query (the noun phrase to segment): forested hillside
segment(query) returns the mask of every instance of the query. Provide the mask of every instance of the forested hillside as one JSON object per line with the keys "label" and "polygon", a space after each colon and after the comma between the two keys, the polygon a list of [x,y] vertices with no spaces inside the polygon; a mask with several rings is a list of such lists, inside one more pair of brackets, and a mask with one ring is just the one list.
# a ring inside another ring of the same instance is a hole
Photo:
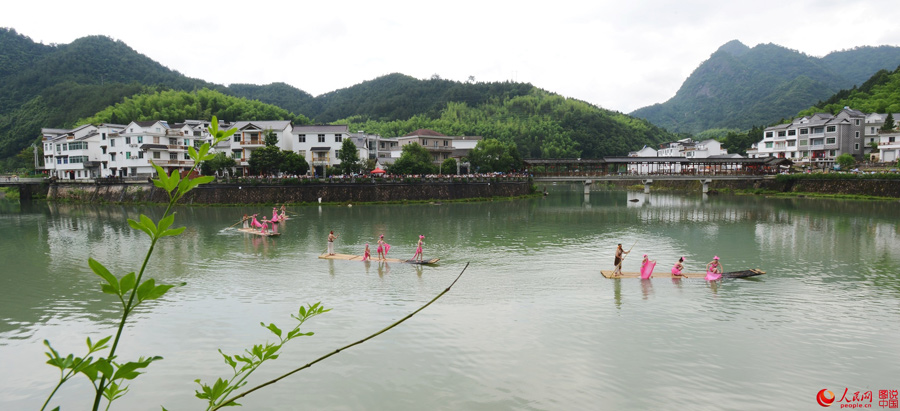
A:
{"label": "forested hillside", "polygon": [[473,107],[465,103],[450,102],[435,116],[425,114],[417,115],[405,120],[382,121],[365,120],[355,116],[338,122],[350,124],[351,130],[362,130],[388,137],[401,136],[421,128],[431,129],[450,136],[471,135],[499,139],[503,142],[515,142],[523,158],[598,158],[604,156],[622,156],[645,145],[655,146],[662,142],[675,140],[676,136],[645,121],[622,114],[601,109],[587,103],[532,88],[528,95],[498,98]]}
{"label": "forested hillside", "polygon": [[223,89],[219,86],[183,76],[138,53],[123,43],[103,36],[92,36],[78,39],[67,45],[41,45],[10,29],[0,28],[0,93],[3,97],[0,101],[0,161],[7,160],[29,146],[39,138],[41,127],[65,127],[73,125],[78,119],[90,116],[110,105],[122,101],[125,97],[140,93],[151,93],[157,90],[169,89],[194,90],[205,87]]}
{"label": "forested hillside", "polygon": [[763,44],[750,48],[735,40],[722,46],[695,70],[683,84],[674,97],[664,103],[638,109],[631,114],[673,131],[695,133],[714,128],[733,128],[745,130],[755,125],[768,124],[790,116],[818,101],[827,98],[839,90],[858,84],[880,69],[893,69],[900,65],[900,47],[864,47],[834,52],[822,58],[817,58],[773,44]]}
{"label": "forested hillside", "polygon": [[[125,123],[134,120],[164,120],[178,122],[188,119],[205,119],[214,114],[224,120],[291,119],[298,123],[350,122],[352,130],[362,129],[389,137],[403,135],[418,128],[431,128],[449,135],[476,135],[516,142],[524,157],[597,157],[607,155],[624,155],[629,151],[675,138],[671,134],[646,122],[537,89],[526,83],[500,82],[496,83],[458,82],[436,78],[421,80],[402,74],[391,74],[315,97],[284,83],[265,85],[236,84],[226,87],[186,77],[157,63],[122,43],[103,36],[84,37],[66,45],[41,45],[10,29],[0,29],[0,91],[6,97],[0,101],[0,170],[27,166],[31,157],[31,145],[39,139],[41,127],[58,128],[74,127],[78,121]],[[228,94],[248,99],[232,98]]]}
{"label": "forested hillside", "polygon": [[108,107],[89,118],[80,120],[76,124],[96,124],[103,123],[126,124],[132,121],[164,120],[170,123],[178,123],[188,119],[209,119],[214,116],[223,121],[230,122],[245,120],[291,120],[295,124],[310,124],[309,119],[301,115],[295,115],[282,108],[257,101],[226,95],[218,91],[204,89],[194,92],[171,90],[137,95],[125,99],[125,101]]}
{"label": "forested hillside", "polygon": [[900,113],[900,66],[891,71],[881,70],[858,87],[842,90],[832,96],[826,100],[820,101],[813,106],[798,113],[797,116],[809,115],[818,112],[826,112],[834,114],[847,107],[867,113]]}

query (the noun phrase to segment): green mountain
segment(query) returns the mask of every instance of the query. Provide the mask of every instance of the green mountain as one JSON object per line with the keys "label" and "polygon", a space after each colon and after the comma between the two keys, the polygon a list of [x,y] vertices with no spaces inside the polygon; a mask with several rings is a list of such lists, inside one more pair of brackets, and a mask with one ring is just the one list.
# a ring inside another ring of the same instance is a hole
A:
{"label": "green mountain", "polygon": [[138,53],[123,43],[103,36],[84,37],[64,45],[40,45],[11,29],[0,28],[0,93],[4,98],[0,100],[0,159],[8,159],[36,141],[42,127],[65,127],[73,125],[78,119],[88,117],[107,107],[135,94],[163,89],[194,90],[203,88],[222,89],[224,87],[183,76]]}
{"label": "green mountain", "polygon": [[880,69],[892,69],[900,65],[900,47],[862,47],[830,53],[821,59],[773,44],[762,44],[750,48],[735,40],[722,46],[695,70],[682,85],[674,97],[665,102],[635,110],[631,115],[646,119],[659,126],[678,132],[696,133],[713,128],[748,129],[754,125],[769,124],[790,116],[818,101],[825,99],[838,91],[861,83]]}
{"label": "green mountain", "polygon": [[[627,151],[673,139],[673,135],[647,122],[538,89],[527,83],[464,83],[436,78],[421,80],[401,74],[391,74],[315,97],[284,83],[264,85],[235,84],[227,87],[187,77],[165,67],[132,49],[122,42],[103,36],[88,36],[64,45],[41,45],[11,29],[0,28],[0,110],[0,170],[27,165],[31,155],[30,146],[39,139],[41,127],[70,128],[80,121],[106,121],[125,123],[132,120],[161,119],[176,122],[189,118],[202,118],[214,114],[226,121],[242,116],[269,115],[305,123],[312,117],[319,123],[342,121],[371,133],[377,132],[389,137],[402,135],[420,128],[431,128],[449,135],[475,135],[517,142],[524,156],[539,157],[624,155]],[[278,110],[251,102],[253,100],[278,106]],[[245,103],[228,96],[247,98]]]}
{"label": "green mountain", "polygon": [[845,107],[849,107],[867,113],[900,113],[900,66],[892,71],[880,70],[859,86],[841,90],[824,101],[820,101],[813,106],[796,114],[797,117],[813,114],[819,112],[827,112],[835,114]]}

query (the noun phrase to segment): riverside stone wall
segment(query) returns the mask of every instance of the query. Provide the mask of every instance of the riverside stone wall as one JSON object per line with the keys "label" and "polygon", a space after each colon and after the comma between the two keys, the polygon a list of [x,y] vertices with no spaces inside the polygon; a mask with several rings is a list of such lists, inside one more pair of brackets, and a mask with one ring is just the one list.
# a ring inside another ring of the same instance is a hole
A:
{"label": "riverside stone wall", "polygon": [[[773,180],[713,180],[709,185],[709,190],[748,190],[759,189],[780,192],[855,195],[875,196],[893,198],[900,198],[900,180],[879,180],[807,179],[803,179],[784,183]],[[671,181],[655,180],[651,186],[651,191],[655,189],[661,189],[691,191],[701,191],[701,185],[700,181]],[[622,187],[641,185],[640,182],[617,182],[611,186]]]}
{"label": "riverside stone wall", "polygon": [[[326,202],[349,203],[370,202],[456,200],[460,199],[522,196],[530,193],[531,183],[527,181],[484,181],[472,182],[382,183],[339,183],[288,185],[236,185],[212,184],[201,186],[188,193],[180,202],[186,204],[261,204],[306,203]],[[79,202],[134,203],[163,203],[168,201],[166,193],[150,183],[99,184],[70,184],[59,183],[50,186],[47,199]]]}

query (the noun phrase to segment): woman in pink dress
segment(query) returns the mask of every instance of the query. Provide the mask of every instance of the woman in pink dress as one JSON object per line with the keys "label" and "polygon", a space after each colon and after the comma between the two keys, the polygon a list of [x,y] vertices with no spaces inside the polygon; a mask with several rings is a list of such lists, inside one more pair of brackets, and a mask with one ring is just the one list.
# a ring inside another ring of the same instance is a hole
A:
{"label": "woman in pink dress", "polygon": [[714,260],[707,264],[707,271],[705,279],[708,281],[715,281],[721,279],[723,270],[723,268],[719,261],[719,257],[715,255]]}
{"label": "woman in pink dress", "polygon": [[673,267],[670,273],[674,276],[682,276],[682,273],[681,273],[684,268],[683,263],[685,260],[684,261],[684,257],[681,257],[678,261]]}
{"label": "woman in pink dress", "polygon": [[369,261],[370,259],[370,253],[369,244],[367,243],[366,242],[364,254],[362,261]]}
{"label": "woman in pink dress", "polygon": [[278,222],[279,220],[278,212],[276,207],[273,207],[273,214],[271,220],[271,221],[273,224]]}
{"label": "woman in pink dress", "polygon": [[418,241],[417,246],[413,260],[416,260],[420,262],[422,261],[423,245],[424,235],[420,235]]}
{"label": "woman in pink dress", "polygon": [[258,229],[262,228],[262,224],[257,220],[257,214],[254,214],[252,218],[251,226],[254,228]]}
{"label": "woman in pink dress", "polygon": [[383,237],[383,233],[379,238],[377,242],[377,246],[376,250],[378,255],[379,260],[384,260],[385,258],[385,252],[384,247],[386,243],[384,242]]}
{"label": "woman in pink dress", "polygon": [[261,224],[261,230],[260,228],[261,233],[267,233],[268,229],[268,221],[266,217],[264,216],[262,221]]}
{"label": "woman in pink dress", "polygon": [[642,263],[640,271],[641,279],[647,279],[651,278],[653,270],[657,262],[649,260],[648,255],[644,253]]}

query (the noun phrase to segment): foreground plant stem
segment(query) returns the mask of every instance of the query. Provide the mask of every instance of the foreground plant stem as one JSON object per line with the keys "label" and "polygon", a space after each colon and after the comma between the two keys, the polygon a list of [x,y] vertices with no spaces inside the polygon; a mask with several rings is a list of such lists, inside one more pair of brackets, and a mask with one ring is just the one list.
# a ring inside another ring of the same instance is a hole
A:
{"label": "foreground plant stem", "polygon": [[247,391],[225,401],[212,409],[214,411],[231,404],[235,401],[257,390],[277,382],[295,373],[308,368],[315,364],[343,351],[354,346],[361,344],[378,336],[404,322],[436,301],[445,294],[450,291],[468,267],[469,263],[467,263],[460,273],[446,289],[420,308],[401,319],[381,330],[365,338],[337,349],[332,352],[322,356],[311,362],[269,381],[252,388]]}

